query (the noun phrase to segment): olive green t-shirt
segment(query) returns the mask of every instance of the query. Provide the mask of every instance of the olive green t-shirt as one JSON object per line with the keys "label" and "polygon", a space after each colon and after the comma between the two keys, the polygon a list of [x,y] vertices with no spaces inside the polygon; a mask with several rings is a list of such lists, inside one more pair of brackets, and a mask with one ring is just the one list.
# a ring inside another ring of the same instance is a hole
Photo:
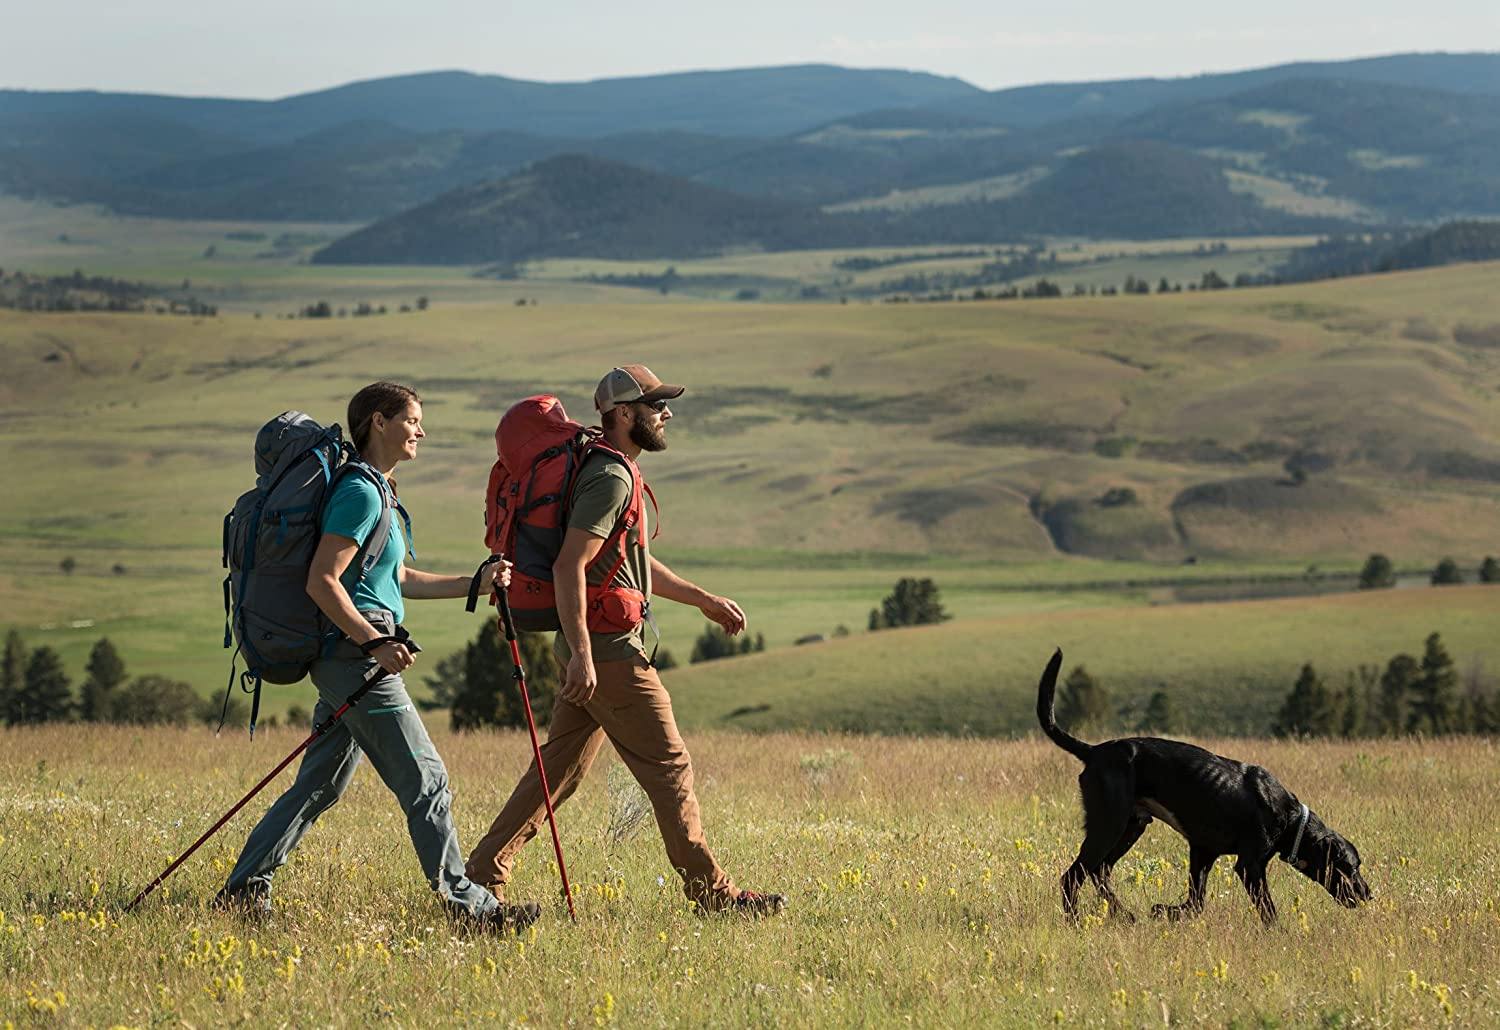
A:
{"label": "olive green t-shirt", "polygon": [[[619,460],[606,454],[594,453],[585,462],[573,491],[568,529],[578,528],[605,540],[611,535],[630,502],[632,491],[631,473]],[[651,595],[650,561],[645,542],[649,540],[649,505],[643,505],[641,520],[624,534],[628,555],[614,582],[639,591],[649,599]],[[594,662],[622,661],[644,653],[644,622],[630,631],[617,634],[589,633]],[[601,552],[585,572],[588,584],[598,587],[618,559],[619,553],[617,546]],[[564,664],[571,656],[571,649],[560,631],[554,641],[554,652]]]}

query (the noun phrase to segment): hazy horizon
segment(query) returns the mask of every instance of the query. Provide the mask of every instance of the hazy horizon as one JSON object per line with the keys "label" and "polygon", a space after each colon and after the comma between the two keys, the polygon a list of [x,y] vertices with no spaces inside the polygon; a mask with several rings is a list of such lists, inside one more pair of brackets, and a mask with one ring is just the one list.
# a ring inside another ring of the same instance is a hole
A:
{"label": "hazy horizon", "polygon": [[1210,9],[1182,0],[1163,0],[1148,10],[1090,0],[1058,0],[1043,11],[1006,11],[972,0],[939,0],[926,10],[874,10],[854,0],[831,0],[815,7],[786,0],[762,0],[748,20],[742,8],[692,7],[647,0],[628,8],[586,0],[559,9],[479,0],[436,0],[422,8],[376,0],[352,14],[319,0],[267,0],[243,9],[213,10],[181,0],[145,0],[129,7],[83,0],[77,4],[35,8],[13,21],[0,41],[0,89],[87,90],[272,100],[368,79],[450,70],[550,83],[808,64],[914,71],[956,78],[987,90],[1045,83],[1181,77],[1308,61],[1338,61],[1401,53],[1473,53],[1500,50],[1500,6],[1472,0],[1441,0],[1417,10],[1403,4],[1332,0],[1320,5],[1269,0],[1251,9]]}

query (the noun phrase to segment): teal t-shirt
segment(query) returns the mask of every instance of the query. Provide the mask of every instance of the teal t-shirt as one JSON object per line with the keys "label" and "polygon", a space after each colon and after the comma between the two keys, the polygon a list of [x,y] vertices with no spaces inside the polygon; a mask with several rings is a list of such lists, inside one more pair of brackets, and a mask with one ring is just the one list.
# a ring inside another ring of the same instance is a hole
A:
{"label": "teal t-shirt", "polygon": [[[358,570],[353,561],[340,578],[357,610],[384,610],[392,613],[398,624],[405,618],[399,576],[407,546],[400,513],[392,510],[390,533],[385,547],[368,573],[355,584]],[[340,479],[324,508],[321,528],[324,533],[333,533],[363,543],[376,526],[383,503],[378,488],[362,475],[350,472]]]}

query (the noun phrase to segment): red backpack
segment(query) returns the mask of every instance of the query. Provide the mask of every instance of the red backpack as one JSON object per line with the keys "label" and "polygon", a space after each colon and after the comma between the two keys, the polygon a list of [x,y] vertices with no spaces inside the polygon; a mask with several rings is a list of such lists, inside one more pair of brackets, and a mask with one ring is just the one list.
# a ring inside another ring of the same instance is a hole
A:
{"label": "red backpack", "polygon": [[518,402],[503,415],[495,433],[498,458],[491,471],[486,495],[485,541],[492,554],[504,554],[514,565],[507,594],[517,628],[534,631],[559,630],[552,570],[563,543],[573,491],[585,460],[599,451],[624,464],[633,481],[630,501],[595,559],[596,566],[613,561],[600,586],[587,585],[586,624],[592,633],[622,633],[633,629],[647,616],[647,598],[640,591],[614,584],[628,556],[627,532],[644,518],[644,495],[654,499],[631,458],[605,443],[601,432],[569,419],[558,397],[540,394]]}

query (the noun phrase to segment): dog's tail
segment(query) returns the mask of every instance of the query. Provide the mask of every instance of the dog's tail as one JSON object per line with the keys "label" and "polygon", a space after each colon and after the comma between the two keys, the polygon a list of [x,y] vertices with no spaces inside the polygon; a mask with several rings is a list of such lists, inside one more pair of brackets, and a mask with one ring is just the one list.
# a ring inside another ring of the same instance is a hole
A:
{"label": "dog's tail", "polygon": [[1054,716],[1054,702],[1058,676],[1063,659],[1061,650],[1057,649],[1046,667],[1039,684],[1037,713],[1042,729],[1053,742],[1086,763],[1093,749],[1091,745],[1072,736],[1058,726]]}

